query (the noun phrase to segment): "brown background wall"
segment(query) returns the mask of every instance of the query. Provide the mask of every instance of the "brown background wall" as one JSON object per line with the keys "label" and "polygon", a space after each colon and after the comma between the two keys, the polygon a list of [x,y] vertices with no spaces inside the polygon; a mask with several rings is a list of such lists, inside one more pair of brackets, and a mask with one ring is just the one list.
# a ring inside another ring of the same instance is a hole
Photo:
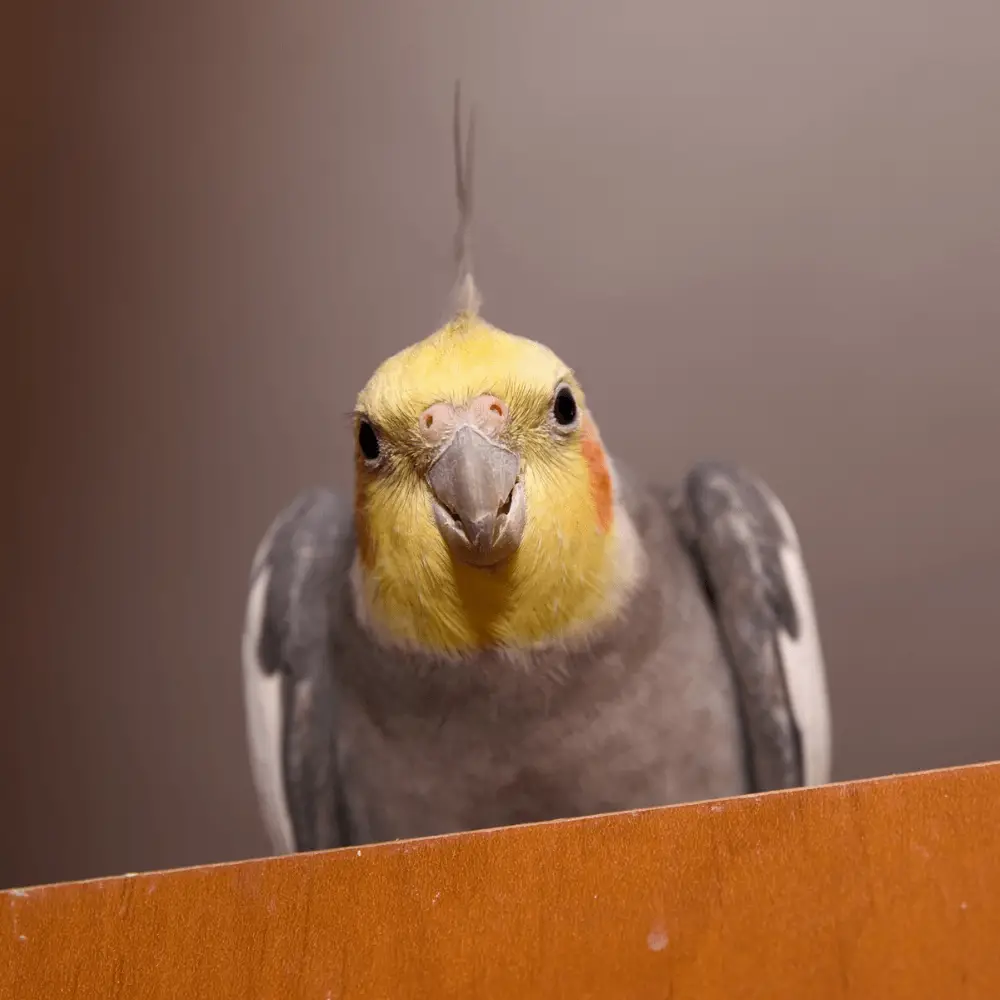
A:
{"label": "brown background wall", "polygon": [[658,478],[676,477],[695,456],[733,456],[762,470],[788,502],[807,546],[826,639],[840,778],[1000,757],[995,641],[1000,585],[996,443],[1000,372],[1000,9],[991,1],[854,0],[824,7],[783,0],[589,4],[558,0],[479,5],[441,0],[276,5],[257,0],[24,5],[3,62],[4,326],[8,335],[3,426],[13,489],[5,489],[3,671],[0,693],[0,885],[237,858],[265,851],[245,762],[237,657],[248,561],[274,511],[306,483],[347,484],[350,437],[343,415],[378,360],[431,330],[445,307],[454,216],[448,132],[452,81],[459,74],[480,107],[477,249],[487,315],[502,326],[547,341],[580,371],[612,450]]}

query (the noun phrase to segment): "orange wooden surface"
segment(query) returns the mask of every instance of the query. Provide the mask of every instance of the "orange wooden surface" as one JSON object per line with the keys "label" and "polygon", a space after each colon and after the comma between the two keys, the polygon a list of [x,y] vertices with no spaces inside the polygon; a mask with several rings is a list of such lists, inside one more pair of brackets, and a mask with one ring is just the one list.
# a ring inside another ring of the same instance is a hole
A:
{"label": "orange wooden surface", "polygon": [[1000,764],[612,816],[326,853],[0,893],[0,995],[18,1000],[85,998],[328,1000],[335,998],[698,998],[804,998],[1000,998]]}

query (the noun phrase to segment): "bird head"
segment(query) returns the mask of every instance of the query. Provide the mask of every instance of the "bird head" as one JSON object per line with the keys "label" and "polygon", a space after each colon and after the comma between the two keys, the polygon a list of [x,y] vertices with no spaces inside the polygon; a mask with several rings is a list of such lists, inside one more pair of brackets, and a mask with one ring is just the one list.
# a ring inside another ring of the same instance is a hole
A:
{"label": "bird head", "polygon": [[617,501],[613,471],[583,391],[572,370],[545,345],[497,329],[479,315],[479,294],[472,277],[467,228],[471,172],[463,168],[456,92],[456,164],[462,224],[457,248],[460,265],[453,316],[441,329],[383,362],[359,394],[354,415],[356,459],[355,520],[358,549],[354,590],[366,619],[394,644],[442,653],[458,653],[491,647],[523,648],[570,641],[615,614],[636,572],[623,546],[631,526]]}
{"label": "bird head", "polygon": [[407,645],[444,652],[504,645],[524,647],[572,636],[613,613],[625,569],[620,550],[623,535],[611,465],[581,386],[571,370],[547,346],[498,330],[474,314],[462,314],[426,339],[384,361],[358,396],[354,420],[356,459],[355,517],[360,577],[368,614],[385,634]]}

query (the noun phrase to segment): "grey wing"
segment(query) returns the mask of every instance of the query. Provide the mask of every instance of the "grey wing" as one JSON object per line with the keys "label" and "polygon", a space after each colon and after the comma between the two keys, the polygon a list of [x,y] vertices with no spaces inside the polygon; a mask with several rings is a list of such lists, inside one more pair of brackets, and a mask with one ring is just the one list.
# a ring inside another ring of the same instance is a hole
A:
{"label": "grey wing", "polygon": [[763,481],[742,469],[719,463],[702,463],[693,468],[671,500],[673,517],[699,572],[736,679],[748,747],[750,777],[756,791],[827,783],[830,779],[831,755],[830,715],[824,663],[812,592],[795,528],[784,506]]}
{"label": "grey wing", "polygon": [[336,770],[333,642],[343,587],[354,550],[351,513],[337,496],[323,489],[304,492],[277,517],[260,544],[254,559],[242,643],[242,658],[247,734],[254,783],[267,831],[276,854],[343,846],[348,837]]}

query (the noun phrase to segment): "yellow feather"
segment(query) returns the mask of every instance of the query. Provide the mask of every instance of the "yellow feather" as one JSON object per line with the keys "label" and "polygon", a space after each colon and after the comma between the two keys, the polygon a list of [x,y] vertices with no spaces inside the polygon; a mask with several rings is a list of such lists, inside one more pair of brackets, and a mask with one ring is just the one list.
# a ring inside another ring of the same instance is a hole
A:
{"label": "yellow feather", "polygon": [[[580,429],[568,436],[555,435],[548,420],[553,393],[560,380],[572,385],[581,415],[586,401],[571,372],[551,350],[533,341],[500,331],[471,312],[463,312],[433,335],[384,361],[359,395],[356,409],[375,425],[385,448],[386,460],[374,472],[358,461],[356,500],[368,542],[355,570],[356,598],[365,617],[386,640],[401,646],[454,654],[489,647],[523,648],[548,643],[570,643],[616,615],[635,579],[634,540],[627,517],[619,510],[608,531],[601,531]],[[435,524],[429,489],[423,478],[430,457],[417,432],[417,419],[426,407],[442,400],[461,405],[486,392],[507,402],[511,443],[521,454],[527,516],[522,544],[507,561],[486,570],[454,562]]]}

